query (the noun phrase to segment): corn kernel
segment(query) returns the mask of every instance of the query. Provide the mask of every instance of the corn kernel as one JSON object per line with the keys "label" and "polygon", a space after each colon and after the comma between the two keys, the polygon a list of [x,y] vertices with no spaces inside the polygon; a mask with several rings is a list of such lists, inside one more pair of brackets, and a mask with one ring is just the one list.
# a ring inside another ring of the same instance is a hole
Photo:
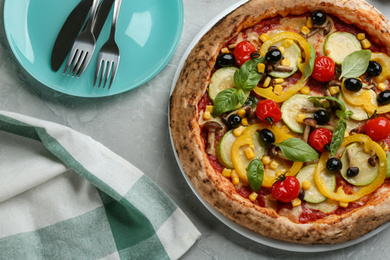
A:
{"label": "corn kernel", "polygon": [[311,17],[308,17],[306,23],[306,27],[310,29],[313,28],[313,22]]}
{"label": "corn kernel", "polygon": [[381,90],[382,91],[386,89],[387,88],[385,84],[383,83],[379,83],[377,86],[377,88]]}
{"label": "corn kernel", "polygon": [[268,197],[270,201],[277,201],[277,199],[271,194],[270,193]]}
{"label": "corn kernel", "polygon": [[246,113],[245,109],[239,109],[237,113],[242,119],[244,117]]}
{"label": "corn kernel", "polygon": [[212,105],[206,105],[206,111],[207,111],[211,113],[213,112],[214,106]]}
{"label": "corn kernel", "polygon": [[240,127],[235,128],[233,131],[234,136],[238,137],[239,136],[242,134],[245,129],[243,126],[238,126]]}
{"label": "corn kernel", "polygon": [[259,37],[261,41],[262,40],[264,42],[268,40],[269,38],[269,36],[265,33],[261,33],[263,34]]}
{"label": "corn kernel", "polygon": [[331,95],[335,95],[339,93],[340,92],[340,88],[337,86],[333,86],[329,88],[329,90],[331,94]]}
{"label": "corn kernel", "polygon": [[222,175],[227,178],[230,178],[231,177],[232,169],[224,168],[222,172]]}
{"label": "corn kernel", "polygon": [[301,200],[298,198],[296,198],[291,201],[293,207],[296,207],[301,205]]}
{"label": "corn kernel", "polygon": [[240,181],[239,182],[239,178],[232,178],[232,184],[234,185],[238,185]]}
{"label": "corn kernel", "polygon": [[348,204],[348,202],[339,201],[339,204],[340,206],[345,208],[348,207],[349,202]]}
{"label": "corn kernel", "polygon": [[244,152],[247,159],[250,160],[254,158],[255,158],[255,154],[252,148],[249,147],[245,149]]}
{"label": "corn kernel", "polygon": [[304,87],[299,91],[303,94],[308,95],[310,92],[310,87],[306,86]]}
{"label": "corn kernel", "polygon": [[345,131],[344,138],[349,137],[350,136],[348,131]]}
{"label": "corn kernel", "polygon": [[298,114],[296,117],[296,121],[299,123],[303,123],[303,122],[306,117],[306,115],[304,114]]}
{"label": "corn kernel", "polygon": [[231,171],[232,184],[233,183],[235,185],[239,184],[239,179],[238,175],[234,169]]}
{"label": "corn kernel", "polygon": [[287,170],[283,169],[280,170],[279,170],[276,172],[276,176],[279,176],[285,174]]}
{"label": "corn kernel", "polygon": [[385,143],[384,142],[381,146],[385,152],[389,150],[389,148],[387,144]]}
{"label": "corn kernel", "polygon": [[277,48],[281,51],[282,55],[284,55],[285,49],[284,47],[280,46]]}
{"label": "corn kernel", "polygon": [[284,124],[281,128],[281,130],[285,133],[289,133],[290,131],[290,129],[285,125]]}
{"label": "corn kernel", "polygon": [[248,119],[246,118],[242,118],[241,123],[243,126],[248,126],[249,122],[248,124]]}
{"label": "corn kernel", "polygon": [[221,49],[221,53],[229,53],[229,49],[226,47],[225,47]]}
{"label": "corn kernel", "polygon": [[252,202],[256,200],[258,196],[259,195],[255,192],[252,192],[249,196],[249,198]]}
{"label": "corn kernel", "polygon": [[257,69],[259,73],[264,73],[265,69],[265,67],[266,67],[264,63],[258,63],[257,65]]}
{"label": "corn kernel", "polygon": [[323,101],[322,100],[321,106],[322,104],[322,107],[326,109],[330,107],[330,102],[327,100]]}
{"label": "corn kernel", "polygon": [[303,181],[302,186],[303,189],[306,190],[310,189],[311,186],[311,182],[307,181]]}
{"label": "corn kernel", "polygon": [[290,60],[288,59],[284,59],[281,61],[281,65],[286,66],[290,66]]}
{"label": "corn kernel", "polygon": [[301,32],[305,35],[309,34],[310,33],[310,29],[306,26],[304,26],[301,28]]}
{"label": "corn kernel", "polygon": [[263,87],[268,87],[271,81],[271,78],[269,77],[267,77],[264,82],[263,85]]}
{"label": "corn kernel", "polygon": [[206,120],[212,119],[211,118],[211,113],[209,111],[205,111],[203,115],[203,119]]}
{"label": "corn kernel", "polygon": [[274,88],[274,92],[276,95],[280,95],[282,93],[283,89],[284,88],[280,85],[275,85]]}
{"label": "corn kernel", "polygon": [[359,39],[360,41],[365,39],[366,37],[365,38],[365,33],[358,33],[357,37],[358,41]]}
{"label": "corn kernel", "polygon": [[279,166],[279,165],[280,164],[275,161],[271,161],[269,165],[272,170],[276,170]]}
{"label": "corn kernel", "polygon": [[274,79],[274,82],[277,84],[283,83],[284,81],[284,79],[282,78],[278,78]]}
{"label": "corn kernel", "polygon": [[263,165],[267,165],[271,163],[271,157],[269,156],[264,156],[263,158],[262,156],[262,161]]}
{"label": "corn kernel", "polygon": [[285,48],[289,48],[293,43],[293,40],[291,39],[287,39],[280,45]]}
{"label": "corn kernel", "polygon": [[[340,186],[339,188],[338,186],[336,193],[341,195],[345,195],[345,193],[342,186]],[[348,202],[339,201],[339,206],[344,207],[348,207]]]}
{"label": "corn kernel", "polygon": [[368,39],[363,39],[361,42],[361,43],[363,47],[363,48],[367,49],[371,47],[371,44]]}
{"label": "corn kernel", "polygon": [[236,169],[232,169],[231,172],[231,177],[234,178],[239,178],[239,177],[236,171],[234,170]]}

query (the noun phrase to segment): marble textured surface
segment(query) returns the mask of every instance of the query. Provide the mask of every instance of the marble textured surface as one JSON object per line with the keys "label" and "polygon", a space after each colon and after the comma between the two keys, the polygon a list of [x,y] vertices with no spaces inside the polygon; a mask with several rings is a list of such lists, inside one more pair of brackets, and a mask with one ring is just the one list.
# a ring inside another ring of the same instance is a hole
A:
{"label": "marble textured surface", "polygon": [[[229,6],[237,2],[237,0],[183,0],[184,8],[184,25],[181,40],[173,57],[164,69],[151,80],[138,88],[122,94],[105,98],[92,99],[76,98],[53,91],[42,85],[26,73],[16,60],[10,49],[5,36],[3,21],[3,6],[4,0],[0,0],[0,109],[25,114],[65,125],[90,136],[132,163],[153,179],[183,210],[194,223],[203,235],[196,243],[181,259],[300,259],[305,258],[316,259],[390,259],[390,228],[362,243],[346,248],[329,252],[317,253],[293,253],[269,247],[252,241],[233,231],[215,217],[202,205],[186,183],[177,165],[171,145],[168,130],[168,102],[171,85],[179,63],[187,47],[202,28],[218,14]],[[369,0],[369,1],[390,19],[390,0]]]}

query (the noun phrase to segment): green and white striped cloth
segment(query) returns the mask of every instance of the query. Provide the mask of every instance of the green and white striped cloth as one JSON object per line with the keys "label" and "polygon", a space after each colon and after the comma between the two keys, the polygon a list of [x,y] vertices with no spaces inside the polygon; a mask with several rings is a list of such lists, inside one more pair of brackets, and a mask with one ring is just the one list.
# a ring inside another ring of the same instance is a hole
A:
{"label": "green and white striped cloth", "polygon": [[64,126],[14,113],[0,111],[0,259],[176,259],[183,255],[201,235],[184,213],[155,183],[134,166],[91,138]]}

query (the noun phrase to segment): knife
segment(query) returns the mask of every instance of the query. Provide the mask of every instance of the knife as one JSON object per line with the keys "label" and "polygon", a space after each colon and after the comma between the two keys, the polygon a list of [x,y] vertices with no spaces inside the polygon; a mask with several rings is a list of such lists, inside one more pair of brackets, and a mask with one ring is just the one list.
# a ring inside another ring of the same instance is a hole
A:
{"label": "knife", "polygon": [[80,2],[73,10],[68,16],[59,33],[54,44],[51,57],[51,66],[54,71],[56,71],[60,68],[66,57],[68,53],[71,49],[75,40],[83,26],[91,8],[93,0],[81,0]]}

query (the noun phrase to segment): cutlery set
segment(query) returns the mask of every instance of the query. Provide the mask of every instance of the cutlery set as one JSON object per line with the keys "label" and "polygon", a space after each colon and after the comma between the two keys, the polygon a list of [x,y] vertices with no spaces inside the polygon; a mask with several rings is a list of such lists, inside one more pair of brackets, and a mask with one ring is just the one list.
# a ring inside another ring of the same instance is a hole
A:
{"label": "cutlery set", "polygon": [[53,71],[58,71],[69,53],[63,73],[65,75],[79,78],[83,73],[90,62],[96,47],[96,43],[103,26],[114,3],[113,17],[111,27],[110,36],[99,52],[96,66],[93,86],[95,87],[100,73],[98,89],[103,81],[103,90],[109,78],[110,78],[108,89],[110,89],[117,72],[120,56],[119,49],[115,41],[115,37],[116,25],[122,0],[103,0],[99,3],[100,0],[81,0],[69,15],[62,27],[57,37],[52,51],[51,60],[51,66]]}

